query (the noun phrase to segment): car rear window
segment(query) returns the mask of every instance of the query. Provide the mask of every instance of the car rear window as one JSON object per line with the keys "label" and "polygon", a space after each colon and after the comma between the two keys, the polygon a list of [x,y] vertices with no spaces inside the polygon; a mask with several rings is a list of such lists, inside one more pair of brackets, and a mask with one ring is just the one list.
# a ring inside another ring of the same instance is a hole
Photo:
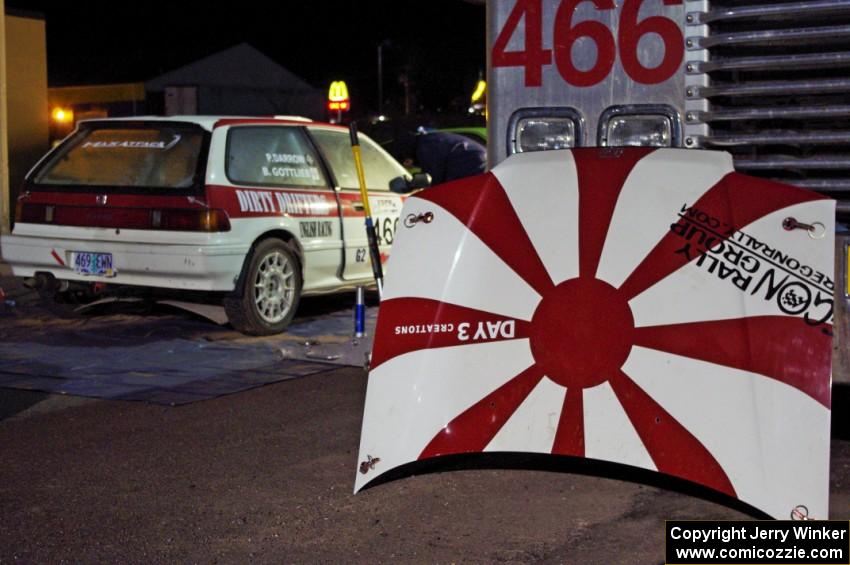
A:
{"label": "car rear window", "polygon": [[190,127],[175,127],[167,125],[148,126],[84,127],[64,143],[34,177],[33,182],[38,185],[152,188],[190,188],[196,183],[204,137],[203,129]]}

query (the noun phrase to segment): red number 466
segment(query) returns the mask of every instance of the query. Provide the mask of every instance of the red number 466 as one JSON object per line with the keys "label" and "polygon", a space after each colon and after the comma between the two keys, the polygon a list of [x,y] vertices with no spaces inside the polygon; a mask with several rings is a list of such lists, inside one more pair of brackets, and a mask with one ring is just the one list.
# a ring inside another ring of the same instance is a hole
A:
{"label": "red number 466", "polygon": [[[542,66],[551,64],[553,56],[558,72],[567,83],[580,87],[592,86],[601,82],[612,71],[618,46],[621,63],[628,76],[636,82],[644,84],[658,84],[671,78],[679,68],[684,56],[684,43],[681,30],[672,19],[662,16],[650,16],[638,22],[638,13],[644,0],[624,0],[620,13],[616,44],[612,31],[599,21],[588,20],[573,24],[573,17],[579,3],[591,1],[597,10],[616,10],[615,0],[562,0],[555,15],[553,34],[553,50],[543,48],[542,17],[542,0],[517,0],[493,46],[491,63],[496,67],[523,67],[525,72],[525,85],[531,87],[542,86]],[[645,67],[637,56],[639,40],[645,35],[655,33],[664,41],[664,57],[656,67]],[[581,37],[593,41],[596,47],[596,60],[591,68],[581,70],[573,62],[572,47]],[[522,50],[506,51],[507,45],[519,26],[522,19],[525,25],[524,46]],[[680,5],[683,0],[663,0],[665,5]]]}

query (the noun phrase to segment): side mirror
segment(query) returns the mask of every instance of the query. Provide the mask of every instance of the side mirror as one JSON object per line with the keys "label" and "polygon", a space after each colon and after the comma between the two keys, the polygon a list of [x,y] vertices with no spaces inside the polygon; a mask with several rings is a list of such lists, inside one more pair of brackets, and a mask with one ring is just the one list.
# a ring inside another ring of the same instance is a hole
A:
{"label": "side mirror", "polygon": [[426,188],[430,186],[431,182],[430,174],[425,173],[417,173],[410,177],[405,175],[393,178],[389,183],[389,187],[392,192],[399,194],[407,194],[415,190]]}
{"label": "side mirror", "polygon": [[422,189],[430,187],[432,179],[430,175],[426,173],[418,173],[414,174],[410,183],[413,189]]}

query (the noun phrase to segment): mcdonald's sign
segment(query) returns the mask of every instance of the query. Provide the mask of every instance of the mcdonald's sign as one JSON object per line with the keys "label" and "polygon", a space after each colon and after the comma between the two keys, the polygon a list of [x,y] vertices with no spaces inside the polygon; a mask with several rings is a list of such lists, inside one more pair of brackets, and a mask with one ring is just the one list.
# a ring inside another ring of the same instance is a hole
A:
{"label": "mcdonald's sign", "polygon": [[350,103],[348,91],[346,83],[343,81],[335,81],[331,83],[328,95],[328,110],[341,112],[350,110]]}

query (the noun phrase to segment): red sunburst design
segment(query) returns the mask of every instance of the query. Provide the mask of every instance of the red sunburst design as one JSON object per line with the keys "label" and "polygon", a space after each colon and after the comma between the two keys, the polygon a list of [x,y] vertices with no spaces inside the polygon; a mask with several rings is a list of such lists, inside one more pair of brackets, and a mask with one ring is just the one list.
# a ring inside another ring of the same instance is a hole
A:
{"label": "red sunburst design", "polygon": [[[573,150],[578,175],[579,197],[579,277],[554,284],[500,183],[493,174],[481,179],[421,193],[417,197],[436,203],[456,217],[542,297],[530,321],[515,320],[515,330],[508,339],[528,339],[536,363],[459,414],[436,435],[420,454],[420,459],[444,454],[482,451],[545,376],[568,389],[551,453],[578,456],[585,455],[583,390],[608,382],[658,470],[694,481],[734,496],[735,492],[724,470],[702,443],[643,390],[621,369],[635,345],[756,373],[791,385],[828,407],[830,397],[828,375],[831,337],[817,330],[800,331],[800,319],[784,316],[767,316],[718,321],[636,328],[629,301],[688,263],[690,259],[674,252],[680,245],[673,234],[665,235],[618,288],[595,277],[614,210],[625,180],[637,162],[653,150],[626,149],[615,159],[596,149]],[[452,333],[393,335],[396,324],[457,324],[461,322],[509,321],[505,316],[421,298],[395,298],[382,303],[373,354],[373,368],[394,357],[421,349],[466,345]],[[822,198],[811,192],[731,173],[706,192],[694,206],[739,230],[768,214],[788,206]],[[805,364],[790,361],[803,355],[811,361]],[[758,343],[748,338],[760,334]],[[769,188],[771,198],[762,197]]]}

